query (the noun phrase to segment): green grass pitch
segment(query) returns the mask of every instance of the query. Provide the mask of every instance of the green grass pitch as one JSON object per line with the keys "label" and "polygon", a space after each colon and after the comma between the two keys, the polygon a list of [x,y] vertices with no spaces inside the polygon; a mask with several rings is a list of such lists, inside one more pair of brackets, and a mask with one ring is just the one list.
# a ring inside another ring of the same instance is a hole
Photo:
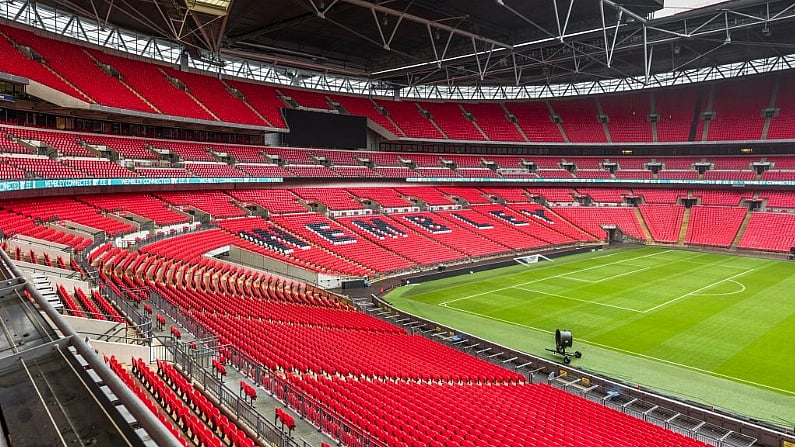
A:
{"label": "green grass pitch", "polygon": [[573,360],[572,365],[710,405],[782,425],[795,425],[795,262],[649,247],[591,252],[537,263],[528,267],[520,265],[399,288],[387,296],[387,300],[403,310],[522,351],[559,360],[544,350],[553,347],[555,328],[572,330],[575,349],[583,351],[583,358]]}

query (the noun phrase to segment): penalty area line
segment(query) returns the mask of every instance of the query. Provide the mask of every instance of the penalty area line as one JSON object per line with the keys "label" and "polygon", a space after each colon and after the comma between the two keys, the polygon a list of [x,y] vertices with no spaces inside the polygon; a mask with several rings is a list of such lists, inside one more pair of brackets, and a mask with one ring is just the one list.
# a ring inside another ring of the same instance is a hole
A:
{"label": "penalty area line", "polygon": [[695,295],[699,295],[701,291],[707,290],[720,284],[731,281],[738,277],[752,272],[758,269],[758,268],[749,269],[721,280],[717,281],[695,290],[652,307],[642,312],[643,313],[649,313],[659,309],[691,296]]}
{"label": "penalty area line", "polygon": [[[556,275],[544,277],[537,279],[500,288],[490,290],[479,293],[442,302],[441,305],[446,305],[452,303],[477,297],[525,285],[563,277],[581,272],[588,271],[610,265],[620,264],[622,262],[651,257],[674,251],[676,250],[666,250],[663,251],[617,261],[611,263],[601,264],[571,272],[566,272]],[[602,257],[591,258],[594,259],[599,259]]]}
{"label": "penalty area line", "polygon": [[644,313],[642,311],[635,309],[604,303],[597,302],[561,295],[546,292],[520,287],[515,287],[518,289],[533,293],[537,293],[567,300],[571,300],[595,305],[613,308],[637,313]]}

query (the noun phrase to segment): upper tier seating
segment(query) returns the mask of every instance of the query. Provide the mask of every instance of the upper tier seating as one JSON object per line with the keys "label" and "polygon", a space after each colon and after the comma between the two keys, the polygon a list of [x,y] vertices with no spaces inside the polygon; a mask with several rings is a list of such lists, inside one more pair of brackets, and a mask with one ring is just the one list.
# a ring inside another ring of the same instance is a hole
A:
{"label": "upper tier seating", "polygon": [[216,120],[192,98],[185,92],[174,86],[166,77],[158,65],[153,62],[144,62],[112,55],[93,49],[86,49],[93,57],[103,63],[111,66],[120,73],[125,82],[129,85],[162,113],[167,115],[187,117],[211,121]]}
{"label": "upper tier seating", "polygon": [[791,247],[795,246],[795,215],[780,213],[772,213],[754,212],[745,230],[738,246],[740,248],[788,253]]}
{"label": "upper tier seating", "polygon": [[397,102],[382,100],[378,99],[377,104],[386,109],[392,119],[408,137],[421,138],[441,139],[445,137],[433,124],[433,123],[422,115],[416,103],[409,101],[401,101]]}
{"label": "upper tier seating", "polygon": [[368,118],[396,136],[399,137],[403,136],[402,132],[394,125],[392,121],[377,110],[374,103],[368,98],[339,95],[328,95],[331,100],[340,104],[349,114],[357,116],[363,116]]}
{"label": "upper tier seating", "polygon": [[422,102],[417,104],[430,113],[434,121],[450,139],[461,140],[478,141],[485,140],[483,135],[470,120],[465,117],[459,105],[451,103]]}
{"label": "upper tier seating", "polygon": [[179,80],[186,85],[189,93],[198,100],[217,117],[222,121],[227,122],[263,126],[267,124],[239,98],[231,94],[223,83],[218,78],[176,70],[169,67],[162,67],[163,71],[170,76]]}
{"label": "upper tier seating", "polygon": [[710,122],[708,136],[709,141],[754,140],[760,140],[765,120],[761,111],[768,106],[771,96],[773,85],[768,79],[748,79],[725,81],[716,84],[714,88],[713,101],[714,118]]}
{"label": "upper tier seating", "polygon": [[570,222],[586,231],[595,237],[602,239],[606,239],[606,231],[601,227],[604,225],[614,225],[625,234],[634,238],[641,240],[646,239],[638,221],[633,208],[621,207],[554,207],[554,211]]}
{"label": "upper tier seating", "polygon": [[[597,100],[609,121],[607,125],[613,142],[651,142],[655,126],[659,142],[701,141],[705,123],[700,115],[705,111],[709,92],[714,89],[713,107],[716,116],[709,125],[708,140],[760,139],[764,120],[760,110],[768,106],[776,75],[780,80],[776,107],[780,113],[771,119],[767,139],[795,138],[791,73],[786,72],[704,86],[688,87],[677,86],[653,91],[582,99],[561,99],[552,101],[551,106],[545,101],[505,102],[506,114],[499,103],[435,102],[394,101],[387,98],[350,97],[281,86],[277,88],[238,79],[219,80],[216,74],[199,74],[180,70],[174,66],[116,56],[80,43],[69,43],[60,35],[52,39],[4,25],[0,29],[10,36],[0,39],[0,52],[6,56],[0,64],[2,72],[29,78],[84,102],[148,113],[204,120],[286,128],[280,110],[287,106],[280,96],[293,98],[299,107],[335,110],[331,102],[338,103],[351,114],[367,117],[398,137],[433,139],[448,138],[466,140],[565,142],[565,137],[549,117],[554,112],[562,118],[561,125],[572,142],[607,142],[603,126],[598,120]],[[29,58],[11,44],[11,38],[32,47],[44,58],[44,64]],[[418,104],[433,114],[433,122],[420,114]],[[474,116],[477,126],[464,116],[462,108]],[[658,115],[656,123],[647,122],[650,111]],[[513,114],[522,132],[506,117]],[[110,74],[111,70],[118,72],[120,80]],[[96,63],[109,66],[107,72]],[[382,106],[389,116],[379,113]]]}
{"label": "upper tier seating", "polygon": [[274,127],[284,129],[286,125],[280,110],[286,106],[279,97],[274,87],[262,84],[256,84],[234,79],[227,79],[226,83],[237,90],[244,95],[246,102],[250,105]]}
{"label": "upper tier seating", "polygon": [[674,243],[678,242],[684,213],[684,207],[679,205],[651,204],[640,204],[638,207],[653,239],[657,242],[670,243]]}
{"label": "upper tier seating", "polygon": [[252,189],[248,190],[231,190],[227,193],[240,202],[244,203],[249,202],[255,203],[268,210],[269,212],[277,214],[307,212],[307,208],[299,204],[299,198],[289,190],[283,189]]}
{"label": "upper tier seating", "polygon": [[323,110],[332,110],[325,96],[325,92],[319,92],[297,89],[281,89],[277,90],[285,96],[292,98],[298,105],[302,107]]}
{"label": "upper tier seating", "polygon": [[594,99],[572,99],[552,102],[552,106],[556,114],[560,116],[562,120],[562,125],[566,134],[571,142],[607,142],[604,130],[602,125],[598,120],[598,111],[596,103]]}
{"label": "upper tier seating", "polygon": [[[678,142],[689,141],[691,124],[695,114],[695,105],[701,91],[701,87],[680,87],[675,89],[671,88],[654,91],[655,111],[659,118],[656,124],[659,142]],[[696,140],[700,140],[700,135],[696,135]]]}
{"label": "upper tier seating", "polygon": [[119,81],[100,68],[90,56],[78,46],[60,41],[37,36],[31,32],[15,28],[3,27],[2,31],[8,35],[19,44],[31,47],[44,58],[46,64],[96,102],[105,106],[151,113],[156,113],[156,111]]}
{"label": "upper tier seating", "polygon": [[795,79],[793,76],[780,74],[778,78],[780,82],[775,105],[779,110],[778,115],[771,119],[769,128],[767,138],[772,140],[779,139],[791,139],[795,138]]}
{"label": "upper tier seating", "polygon": [[[40,83],[56,90],[67,94],[84,101],[90,100],[84,95],[62,79],[44,65],[29,58],[21,52],[17,50],[5,36],[0,35],[0,52],[3,56],[0,60],[0,71],[11,74],[24,77]],[[4,27],[0,27],[0,32],[5,32],[10,28]]]}
{"label": "upper tier seating", "polygon": [[743,208],[733,208],[710,206],[693,206],[691,212],[686,239],[687,243],[693,245],[702,245],[728,248],[732,243],[746,214],[747,210]]}
{"label": "upper tier seating", "polygon": [[600,97],[599,100],[604,114],[608,116],[609,120],[608,126],[612,142],[652,142],[652,130],[651,125],[648,121],[649,107],[649,95],[642,94],[628,94]]}
{"label": "upper tier seating", "polygon": [[505,106],[517,119],[519,125],[524,133],[530,141],[553,142],[565,142],[563,137],[556,124],[550,120],[550,110],[545,102],[506,102]]}
{"label": "upper tier seating", "polygon": [[491,141],[519,142],[526,141],[517,128],[517,126],[507,118],[506,112],[499,103],[472,103],[463,105],[464,109],[475,117],[477,123]]}

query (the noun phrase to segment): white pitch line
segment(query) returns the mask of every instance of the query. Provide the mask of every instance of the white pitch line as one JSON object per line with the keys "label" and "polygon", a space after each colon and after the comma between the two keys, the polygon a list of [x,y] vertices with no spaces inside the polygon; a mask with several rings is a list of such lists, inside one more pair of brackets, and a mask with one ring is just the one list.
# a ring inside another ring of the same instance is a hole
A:
{"label": "white pitch line", "polygon": [[575,273],[587,271],[603,267],[608,265],[612,265],[627,261],[644,258],[655,256],[666,253],[676,251],[674,250],[665,250],[667,251],[658,252],[614,262],[612,263],[603,264],[579,270],[575,272],[568,272],[557,275],[541,278],[534,280],[516,284],[510,286],[494,289],[479,293],[442,302],[440,305],[446,305],[451,303],[489,294],[513,288],[520,286],[558,278]]}
{"label": "white pitch line", "polygon": [[[606,281],[631,274],[636,273],[656,267],[657,266],[648,266],[634,270],[602,278],[598,280],[585,280],[577,278],[573,278],[565,276],[562,277],[566,279],[571,279],[579,281],[588,282],[592,284],[600,283]],[[575,274],[580,272],[574,272],[569,274]]]}
{"label": "white pitch line", "polygon": [[647,313],[652,312],[658,309],[666,306],[693,295],[698,295],[700,291],[706,290],[710,288],[725,282],[730,281],[738,277],[752,272],[758,269],[758,268],[749,269],[724,279],[715,282],[670,300],[655,306],[642,312],[643,314]]}
{"label": "white pitch line", "polygon": [[733,280],[729,280],[726,282],[732,282],[741,287],[741,289],[737,291],[721,293],[703,293],[697,294],[700,296],[725,296],[737,294],[744,292],[746,290],[746,286],[742,283],[738,281]]}
{"label": "white pitch line", "polygon": [[554,297],[563,299],[576,301],[595,305],[613,308],[628,311],[639,313],[643,313],[642,311],[630,308],[614,305],[581,299],[567,296],[550,293],[531,289],[528,289],[520,287],[515,287],[518,289],[527,291],[533,293],[537,293]]}
{"label": "white pitch line", "polygon": [[[675,362],[631,351],[579,338],[578,342],[643,358],[648,360],[679,367],[700,373],[752,385],[790,395],[795,396],[795,392],[727,375],[716,372],[703,369],[697,367]],[[531,330],[537,332],[547,334],[552,334],[551,331],[519,323],[458,308],[449,308],[455,311],[469,314],[474,316],[491,320]]]}

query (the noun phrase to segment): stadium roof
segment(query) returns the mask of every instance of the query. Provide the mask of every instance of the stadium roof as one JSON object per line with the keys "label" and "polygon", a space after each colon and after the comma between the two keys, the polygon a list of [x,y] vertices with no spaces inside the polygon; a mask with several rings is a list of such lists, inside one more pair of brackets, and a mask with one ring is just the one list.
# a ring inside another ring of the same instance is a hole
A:
{"label": "stadium roof", "polygon": [[617,79],[640,79],[641,85],[652,75],[795,54],[795,5],[789,0],[735,0],[655,18],[656,11],[663,15],[689,8],[675,4],[663,10],[661,0],[540,0],[268,0],[93,0],[38,0],[64,11],[92,19],[105,26],[114,26],[181,43],[196,62],[221,66],[230,59],[245,59],[297,70],[290,75],[300,77],[318,73],[364,79],[381,90],[434,86],[469,86],[506,87],[570,84]]}

